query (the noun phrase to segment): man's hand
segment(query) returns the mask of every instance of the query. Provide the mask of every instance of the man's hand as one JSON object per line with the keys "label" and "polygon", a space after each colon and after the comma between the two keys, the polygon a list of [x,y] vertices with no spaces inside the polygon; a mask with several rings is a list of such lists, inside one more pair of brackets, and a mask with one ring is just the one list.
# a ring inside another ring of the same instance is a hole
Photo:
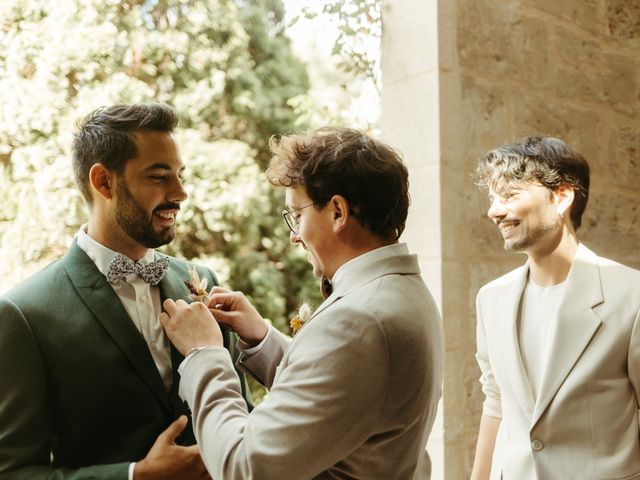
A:
{"label": "man's hand", "polygon": [[194,348],[206,346],[223,346],[223,337],[220,328],[212,314],[204,304],[200,302],[187,303],[180,299],[175,302],[170,299],[164,301],[163,306],[165,310],[160,316],[160,321],[173,345],[184,355]]}
{"label": "man's hand", "polygon": [[244,342],[251,346],[259,344],[266,335],[268,331],[269,327],[267,323],[260,315],[241,292],[234,292],[218,287],[214,287],[209,294],[210,299],[208,307],[218,322],[228,325]]}
{"label": "man's hand", "polygon": [[187,423],[187,416],[181,416],[159,435],[154,444],[144,459],[136,463],[134,469],[134,480],[211,480],[202,461],[197,446],[184,447],[175,444],[175,440],[185,427]]}

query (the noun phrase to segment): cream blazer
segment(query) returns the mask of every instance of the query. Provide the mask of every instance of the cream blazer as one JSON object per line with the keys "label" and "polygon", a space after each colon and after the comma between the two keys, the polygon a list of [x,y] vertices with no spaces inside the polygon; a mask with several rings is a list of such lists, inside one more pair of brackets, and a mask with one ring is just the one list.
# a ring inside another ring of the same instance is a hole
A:
{"label": "cream blazer", "polygon": [[523,266],[484,286],[477,295],[477,359],[482,372],[481,381],[485,397],[484,413],[490,415],[500,408],[502,417],[493,458],[491,479],[523,480],[576,479],[640,479],[640,447],[638,419],[640,380],[640,272],[598,256],[580,244],[568,275],[566,288],[550,335],[550,351],[536,400],[531,392],[519,350],[516,320],[520,300],[528,274],[528,265]]}
{"label": "cream blazer", "polygon": [[207,468],[215,480],[251,480],[357,479],[376,480],[429,478],[430,463],[425,448],[441,393],[442,367],[442,333],[440,317],[434,300],[421,279],[416,256],[408,254],[405,244],[397,244],[371,252],[348,263],[331,295],[316,311],[290,343],[273,329],[266,344],[258,353],[240,362],[243,368],[270,389],[268,397],[249,414],[240,393],[238,380],[229,356],[223,349],[202,350],[189,359],[182,373],[181,396],[186,399],[193,412],[195,433]]}

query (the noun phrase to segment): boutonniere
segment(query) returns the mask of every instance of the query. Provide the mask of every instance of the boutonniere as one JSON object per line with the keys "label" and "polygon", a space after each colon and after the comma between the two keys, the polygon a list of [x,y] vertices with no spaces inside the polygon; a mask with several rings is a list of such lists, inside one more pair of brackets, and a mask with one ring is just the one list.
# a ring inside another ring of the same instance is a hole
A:
{"label": "boutonniere", "polygon": [[189,280],[185,280],[184,283],[187,287],[191,293],[189,296],[190,299],[195,302],[201,302],[207,304],[209,300],[209,292],[206,291],[208,281],[207,278],[200,279],[198,274],[196,268],[192,266],[189,269],[189,274],[190,276]]}
{"label": "boutonniere", "polygon": [[294,336],[304,325],[308,321],[311,316],[312,312],[312,308],[308,303],[304,302],[300,307],[296,316],[293,317],[290,321],[290,327]]}

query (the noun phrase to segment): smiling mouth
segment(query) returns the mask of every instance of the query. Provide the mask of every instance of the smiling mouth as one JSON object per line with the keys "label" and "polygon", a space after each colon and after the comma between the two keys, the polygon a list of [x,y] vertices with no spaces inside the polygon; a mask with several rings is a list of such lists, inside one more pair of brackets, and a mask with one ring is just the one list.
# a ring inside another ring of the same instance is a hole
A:
{"label": "smiling mouth", "polygon": [[500,222],[499,222],[498,226],[503,235],[504,235],[508,233],[512,230],[519,225],[519,221],[508,220],[504,220]]}
{"label": "smiling mouth", "polygon": [[152,214],[160,220],[163,225],[172,225],[175,221],[178,210],[174,209],[175,210],[162,210],[156,211]]}

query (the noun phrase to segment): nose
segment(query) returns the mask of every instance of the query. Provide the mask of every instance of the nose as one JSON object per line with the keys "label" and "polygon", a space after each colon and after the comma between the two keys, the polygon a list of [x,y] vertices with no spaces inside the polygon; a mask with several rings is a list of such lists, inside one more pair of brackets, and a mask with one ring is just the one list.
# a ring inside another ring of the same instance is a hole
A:
{"label": "nose", "polygon": [[168,200],[174,202],[179,203],[187,199],[188,195],[184,187],[181,179],[177,176],[175,184],[171,191],[169,197],[168,195]]}
{"label": "nose", "polygon": [[301,241],[300,236],[299,238],[299,233],[297,234],[292,231],[290,233],[290,242],[294,244],[300,243]]}
{"label": "nose", "polygon": [[505,206],[500,199],[497,197],[492,200],[489,208],[487,212],[488,217],[495,222],[500,219],[506,217],[506,210]]}

